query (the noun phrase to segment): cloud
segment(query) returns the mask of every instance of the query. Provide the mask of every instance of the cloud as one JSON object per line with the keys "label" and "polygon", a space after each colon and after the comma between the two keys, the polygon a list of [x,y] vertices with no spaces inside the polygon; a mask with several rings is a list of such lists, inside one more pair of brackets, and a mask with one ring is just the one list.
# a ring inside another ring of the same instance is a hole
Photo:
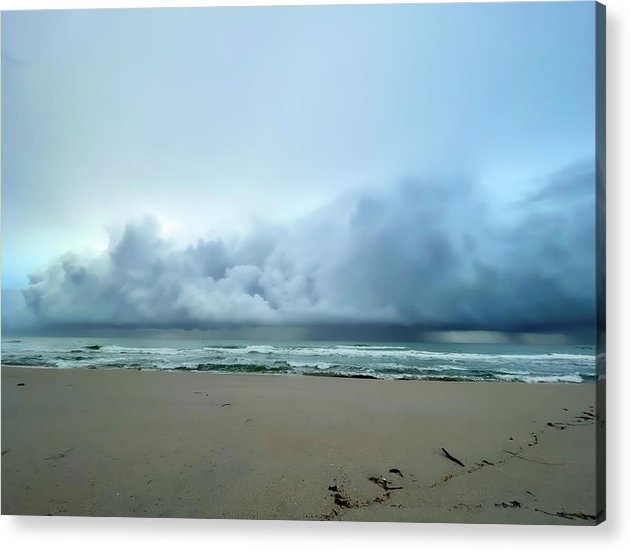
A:
{"label": "cloud", "polygon": [[574,165],[534,183],[531,192],[510,203],[501,203],[474,182],[451,178],[404,182],[382,190],[349,193],[300,221],[283,227],[261,226],[238,242],[204,239],[180,249],[163,236],[158,222],[150,217],[128,223],[119,233],[112,233],[108,249],[96,257],[86,257],[71,252],[56,259],[41,271],[30,276],[30,284],[22,290],[26,306],[41,327],[210,328],[245,326],[309,326],[379,324],[423,327],[429,330],[526,331],[558,332],[592,325],[595,313],[595,178],[592,165]]}

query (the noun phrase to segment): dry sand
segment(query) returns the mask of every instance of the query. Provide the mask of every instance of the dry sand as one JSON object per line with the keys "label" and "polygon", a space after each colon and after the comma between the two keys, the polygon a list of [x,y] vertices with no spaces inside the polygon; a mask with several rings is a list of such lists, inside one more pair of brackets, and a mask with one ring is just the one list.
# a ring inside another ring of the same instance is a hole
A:
{"label": "dry sand", "polygon": [[[289,376],[226,375],[193,373],[2,368],[2,514],[276,519],[496,523],[593,524],[604,517],[596,502],[596,429],[594,384],[449,383],[445,382],[361,380]],[[464,468],[446,457],[441,447],[464,464]]]}

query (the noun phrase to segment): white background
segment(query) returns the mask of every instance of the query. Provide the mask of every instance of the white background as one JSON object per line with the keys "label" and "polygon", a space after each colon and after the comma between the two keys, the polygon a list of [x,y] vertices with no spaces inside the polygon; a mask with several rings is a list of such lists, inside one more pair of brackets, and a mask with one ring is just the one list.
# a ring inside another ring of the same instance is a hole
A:
{"label": "white background", "polygon": [[[609,0],[604,2],[607,6],[607,128],[608,352],[607,521],[599,527],[569,527],[375,523],[298,522],[75,518],[53,517],[0,517],[0,536],[5,549],[82,550],[148,549],[185,551],[201,549],[220,549],[228,551],[243,548],[262,550],[305,549],[340,551],[357,548],[395,550],[416,549],[510,551],[550,549],[629,549],[631,542],[631,450],[629,444],[631,387],[629,373],[630,344],[626,347],[626,333],[631,326],[624,313],[630,309],[631,271],[627,252],[631,249],[631,182],[628,159],[631,155],[630,110],[631,86],[629,72],[631,65],[631,0]],[[327,4],[333,1],[245,0],[188,0],[184,2],[157,0],[46,0],[0,0],[0,10],[15,9],[123,7],[297,4]],[[386,0],[381,2],[345,0],[345,4],[396,3]]]}

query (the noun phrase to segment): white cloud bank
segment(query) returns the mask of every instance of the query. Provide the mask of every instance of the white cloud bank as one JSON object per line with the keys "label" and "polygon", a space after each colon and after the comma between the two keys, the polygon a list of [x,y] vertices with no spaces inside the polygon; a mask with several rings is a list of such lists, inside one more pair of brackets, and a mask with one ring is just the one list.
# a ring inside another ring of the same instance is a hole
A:
{"label": "white cloud bank", "polygon": [[[107,250],[94,258],[68,253],[31,276],[29,285],[22,290],[26,306],[41,327],[207,328],[268,325],[368,324],[373,323],[415,325],[438,329],[519,331],[556,331],[593,324],[595,301],[595,178],[592,166],[576,165],[543,180],[531,194],[501,208],[471,182],[449,180],[398,184],[386,191],[350,194],[288,227],[260,227],[238,243],[206,239],[181,249],[162,236],[159,224],[151,217],[130,222],[117,235],[112,234]],[[18,319],[13,308],[3,316],[5,326]]]}

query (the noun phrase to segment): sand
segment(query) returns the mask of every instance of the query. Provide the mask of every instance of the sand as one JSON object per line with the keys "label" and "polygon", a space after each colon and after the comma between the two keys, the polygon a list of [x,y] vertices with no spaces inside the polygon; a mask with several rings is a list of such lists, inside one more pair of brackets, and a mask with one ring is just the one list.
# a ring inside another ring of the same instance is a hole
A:
{"label": "sand", "polygon": [[[63,370],[2,367],[2,514],[433,522],[489,523],[594,524],[605,517],[596,497],[596,427],[605,421],[595,418],[595,384],[538,384],[359,380],[301,376],[237,375],[109,370]],[[446,457],[442,448],[465,465],[460,465]]]}

